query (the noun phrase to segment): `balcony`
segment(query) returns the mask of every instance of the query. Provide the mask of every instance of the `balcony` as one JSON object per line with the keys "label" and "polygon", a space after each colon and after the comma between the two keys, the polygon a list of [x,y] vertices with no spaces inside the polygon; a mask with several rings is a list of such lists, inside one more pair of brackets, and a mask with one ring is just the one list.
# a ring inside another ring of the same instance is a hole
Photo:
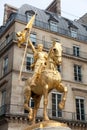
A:
{"label": "balcony", "polygon": [[1,43],[0,44],[0,51],[1,51],[12,43],[12,41],[16,39],[16,34],[15,33],[11,33],[8,38],[9,39],[7,39]]}
{"label": "balcony", "polygon": [[[1,107],[0,108],[0,117],[8,115],[9,116],[19,117],[23,117],[27,118],[28,113],[25,113],[24,110],[23,105],[14,104],[10,104],[8,105],[4,105]],[[80,122],[87,123],[87,114],[82,115],[84,116],[84,119],[76,119],[78,118],[76,113],[75,112],[61,111],[61,116],[52,116],[52,113],[55,112],[51,109],[46,110],[48,111],[48,115],[50,119],[60,121],[70,122],[68,121]],[[37,119],[41,119],[42,121],[43,117],[43,108],[39,108],[38,112],[37,113]]]}
{"label": "balcony", "polygon": [[[37,20],[35,20],[34,26],[41,28],[45,30],[46,30],[57,33],[63,35],[67,36],[72,38],[71,34],[69,30],[68,29],[66,30],[60,27],[57,27],[56,31],[52,31],[50,28],[49,23],[45,23],[41,21]],[[24,15],[17,14],[15,18],[17,20],[22,21],[20,22],[25,22],[26,24],[26,16]],[[73,36],[73,38],[81,41],[86,41],[87,43],[87,36],[81,35],[82,34],[77,34],[77,37],[74,38]]]}
{"label": "balcony", "polygon": [[[58,27],[57,27],[56,31],[52,31],[50,28],[50,27],[49,23],[45,23],[41,21],[37,20],[35,20],[34,26],[39,27],[37,28],[42,28],[42,29],[50,31],[55,33],[58,34],[64,35],[69,37],[72,38],[71,34],[68,28],[67,30],[66,30],[62,28]],[[5,33],[5,29],[9,26],[10,26],[10,25],[13,21],[17,20],[26,24],[27,22],[27,20],[26,15],[24,15],[13,13],[8,20],[5,26],[3,28],[3,25],[0,29],[0,35],[3,34],[4,31]],[[77,37],[74,38],[73,36],[73,39],[81,41],[87,42],[87,36],[86,35],[82,35],[77,33]]]}
{"label": "balcony", "polygon": [[[63,55],[71,56],[75,58],[76,58],[80,59],[78,58],[82,59],[87,60],[87,53],[85,52],[79,51],[79,56],[75,56],[73,53],[73,48],[70,48],[63,46]],[[8,46],[14,43],[13,42],[13,41],[17,42],[17,40],[16,33],[14,32],[10,34],[8,38],[8,40],[6,40],[0,44],[0,52]],[[48,50],[51,46],[52,45],[51,42],[45,41],[40,40],[42,39],[36,39],[36,46],[38,43],[42,43],[44,46],[44,48]]]}
{"label": "balcony", "polygon": [[69,56],[73,56],[75,58],[81,59],[81,58],[85,60],[87,60],[87,53],[85,52],[79,51],[79,55],[77,57],[73,52],[73,48],[70,48],[63,46],[63,54],[65,54]]}

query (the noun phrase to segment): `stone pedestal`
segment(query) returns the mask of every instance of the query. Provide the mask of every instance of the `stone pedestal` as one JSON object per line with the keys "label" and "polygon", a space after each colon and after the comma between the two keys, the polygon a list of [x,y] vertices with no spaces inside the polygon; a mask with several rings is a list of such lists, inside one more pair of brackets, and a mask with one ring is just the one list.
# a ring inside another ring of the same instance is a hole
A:
{"label": "stone pedestal", "polygon": [[33,129],[36,130],[72,130],[70,128],[66,127],[62,127],[56,126],[58,127],[51,127],[39,128]]}
{"label": "stone pedestal", "polygon": [[33,124],[23,130],[71,130],[66,124],[54,121],[50,120],[51,121],[46,121],[35,124]]}

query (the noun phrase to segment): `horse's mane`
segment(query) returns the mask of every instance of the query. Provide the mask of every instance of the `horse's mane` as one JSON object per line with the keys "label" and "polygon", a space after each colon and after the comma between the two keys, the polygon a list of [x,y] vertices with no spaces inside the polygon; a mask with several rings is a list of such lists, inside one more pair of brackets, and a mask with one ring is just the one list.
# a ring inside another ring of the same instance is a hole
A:
{"label": "horse's mane", "polygon": [[51,47],[48,53],[48,59],[50,57],[52,49],[52,47]]}

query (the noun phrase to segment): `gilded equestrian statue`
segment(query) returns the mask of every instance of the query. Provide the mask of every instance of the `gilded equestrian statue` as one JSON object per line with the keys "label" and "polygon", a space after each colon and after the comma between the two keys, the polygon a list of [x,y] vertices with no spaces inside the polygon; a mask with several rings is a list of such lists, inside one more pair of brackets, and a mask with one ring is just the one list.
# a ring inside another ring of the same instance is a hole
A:
{"label": "gilded equestrian statue", "polygon": [[[39,107],[42,96],[44,96],[43,107],[43,120],[45,121],[49,120],[49,118],[47,112],[48,99],[48,95],[51,91],[51,90],[55,89],[63,95],[62,98],[61,102],[59,104],[59,108],[62,109],[64,108],[67,94],[67,87],[65,87],[62,83],[60,72],[57,70],[57,66],[61,64],[62,60],[62,47],[60,43],[54,41],[51,48],[50,49],[48,53],[46,53],[42,51],[43,47],[43,45],[38,46],[38,47],[37,51],[30,40],[30,33],[33,23],[34,23],[35,15],[33,15],[29,22],[23,31],[17,33],[18,41],[18,46],[21,47],[21,46],[25,41],[26,43],[25,51],[24,53],[22,65],[20,70],[20,74],[19,77],[21,77],[21,74],[23,66],[24,60],[27,50],[28,45],[30,46],[34,54],[34,63],[32,64],[33,70],[34,68],[34,73],[32,77],[27,79],[25,83],[24,92],[25,101],[24,102],[24,109],[28,110],[29,114],[28,115],[29,120],[32,120],[33,124],[35,122],[35,118],[37,113],[37,111]],[[34,108],[32,111],[32,108],[28,106],[31,97],[33,98],[34,102]]]}
{"label": "gilded equestrian statue", "polygon": [[[41,96],[44,96],[43,109],[43,120],[45,121],[49,120],[49,118],[47,114],[48,95],[51,91],[51,90],[55,89],[59,92],[63,94],[61,102],[59,104],[59,108],[62,109],[64,108],[67,94],[67,87],[64,87],[61,81],[61,76],[58,70],[57,71],[57,66],[61,64],[62,60],[62,49],[61,44],[57,42],[53,42],[53,44],[44,63],[46,64],[42,65],[43,64],[39,63],[40,64],[37,70],[39,71],[35,72],[37,71],[34,72],[35,77],[35,79],[33,75],[31,78],[27,79],[26,84],[25,82],[24,97],[25,97],[24,108],[29,111],[28,117],[30,121],[31,119],[34,124],[35,120],[38,108],[39,108],[41,98],[43,97]],[[31,97],[33,98],[34,102],[34,110],[32,110],[32,108],[28,106]],[[32,82],[34,78],[34,85],[32,85]]]}

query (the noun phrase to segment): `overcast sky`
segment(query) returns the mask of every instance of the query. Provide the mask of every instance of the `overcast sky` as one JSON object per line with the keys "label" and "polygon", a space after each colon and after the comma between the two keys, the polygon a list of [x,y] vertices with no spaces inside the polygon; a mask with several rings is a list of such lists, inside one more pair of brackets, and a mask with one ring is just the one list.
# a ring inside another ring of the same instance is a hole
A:
{"label": "overcast sky", "polygon": [[[87,13],[87,0],[61,0],[61,8],[62,16],[66,17],[67,18],[72,20],[77,19],[86,13]],[[22,7],[20,6],[24,4],[29,4],[39,8],[41,9],[45,9],[53,0],[0,0],[0,27],[2,24],[3,18],[4,4],[6,3],[16,7],[18,8]]]}

